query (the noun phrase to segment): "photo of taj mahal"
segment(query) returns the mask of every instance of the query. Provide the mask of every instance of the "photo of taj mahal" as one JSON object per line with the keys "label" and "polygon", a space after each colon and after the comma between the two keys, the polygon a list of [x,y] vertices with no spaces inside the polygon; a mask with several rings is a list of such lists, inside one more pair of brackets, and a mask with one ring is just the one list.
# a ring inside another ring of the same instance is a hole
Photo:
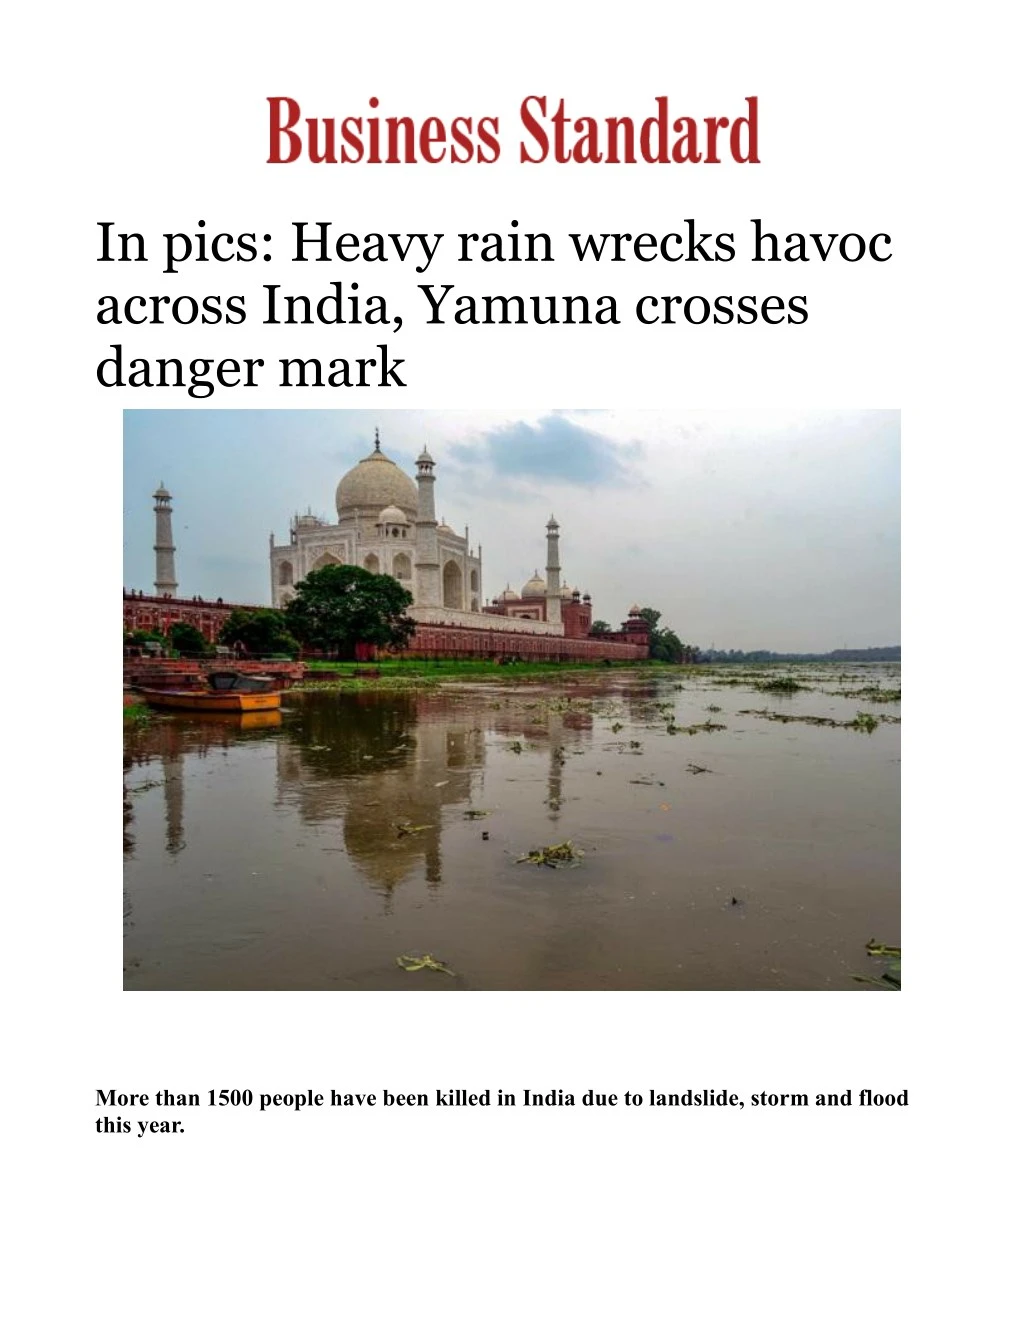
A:
{"label": "photo of taj mahal", "polygon": [[900,788],[899,415],[893,411],[691,412],[592,410],[454,411],[131,411],[124,416],[124,990],[494,991],[777,990],[896,992],[900,986]]}

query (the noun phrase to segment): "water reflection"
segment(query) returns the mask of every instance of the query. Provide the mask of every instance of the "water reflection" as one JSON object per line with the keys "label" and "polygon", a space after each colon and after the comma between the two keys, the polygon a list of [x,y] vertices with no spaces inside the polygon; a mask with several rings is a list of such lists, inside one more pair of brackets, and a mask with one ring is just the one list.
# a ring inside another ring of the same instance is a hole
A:
{"label": "water reflection", "polygon": [[[126,984],[154,988],[419,988],[394,966],[399,951],[441,951],[477,988],[676,988],[843,987],[869,936],[898,940],[898,726],[882,726],[873,734],[769,722],[749,714],[765,697],[700,681],[681,693],[670,683],[625,674],[578,685],[479,685],[403,691],[290,694],[280,714],[162,716],[126,734],[125,779],[133,815],[126,823]],[[585,863],[571,874],[515,864],[524,851],[568,838],[585,848]],[[798,711],[851,717],[860,704],[826,689],[771,702]],[[722,730],[694,733],[712,702]]]}
{"label": "water reflection", "polygon": [[[543,800],[549,821],[556,824],[562,811],[564,768],[571,753],[580,753],[592,736],[593,714],[566,701],[510,700],[498,687],[469,692],[307,694],[290,696],[285,714],[199,715],[163,717],[129,735],[126,767],[143,768],[163,786],[166,854],[174,856],[187,846],[185,761],[229,752],[244,736],[272,738],[276,764],[276,808],[292,808],[306,825],[338,825],[337,849],[345,851],[369,882],[387,892],[417,873],[435,887],[443,879],[442,828],[446,809],[489,810],[485,775],[489,739],[496,753],[548,752]],[[147,779],[136,783],[147,790]]]}
{"label": "water reflection", "polygon": [[470,801],[481,791],[485,747],[484,732],[470,719],[436,710],[425,695],[360,693],[356,695],[304,697],[277,748],[277,802],[294,807],[304,823],[338,825],[338,845],[372,883],[388,892],[411,875],[420,871],[429,885],[438,886],[442,879],[441,827],[443,809]]}

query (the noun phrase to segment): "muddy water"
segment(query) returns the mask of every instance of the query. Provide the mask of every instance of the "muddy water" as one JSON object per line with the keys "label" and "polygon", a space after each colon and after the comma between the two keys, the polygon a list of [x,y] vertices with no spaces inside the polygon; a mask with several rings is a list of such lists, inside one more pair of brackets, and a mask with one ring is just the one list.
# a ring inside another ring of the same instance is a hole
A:
{"label": "muddy water", "polygon": [[[577,682],[447,684],[425,691],[288,694],[281,715],[164,717],[126,736],[126,780],[134,812],[125,862],[125,988],[130,989],[864,989],[851,975],[880,973],[863,948],[869,938],[899,944],[899,725],[886,721],[870,732],[770,719],[750,710],[848,721],[860,711],[897,719],[900,705],[828,693],[873,684],[899,689],[899,669],[801,669],[792,673],[811,688],[786,697],[755,690],[756,674],[662,677],[623,672]],[[568,840],[582,853],[573,868],[551,869],[517,861],[528,851]],[[402,971],[395,957],[427,952],[446,962],[456,974]],[[710,721],[722,730],[685,730]]]}

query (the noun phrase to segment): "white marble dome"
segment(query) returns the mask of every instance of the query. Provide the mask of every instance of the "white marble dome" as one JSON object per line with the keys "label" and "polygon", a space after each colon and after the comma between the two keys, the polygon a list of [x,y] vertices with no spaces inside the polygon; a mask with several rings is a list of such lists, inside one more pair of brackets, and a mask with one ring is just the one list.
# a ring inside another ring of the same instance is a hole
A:
{"label": "white marble dome", "polygon": [[418,499],[416,486],[412,479],[380,450],[376,448],[343,476],[336,489],[336,507],[339,519],[354,510],[370,510],[377,512],[386,507],[397,507],[407,514],[415,515]]}
{"label": "white marble dome", "polygon": [[403,525],[407,525],[409,521],[405,513],[398,507],[394,505],[390,505],[382,510],[378,517],[377,523],[390,525],[394,524]]}
{"label": "white marble dome", "polygon": [[546,583],[535,569],[534,575],[524,585],[521,592],[522,598],[530,598],[545,597],[546,591]]}

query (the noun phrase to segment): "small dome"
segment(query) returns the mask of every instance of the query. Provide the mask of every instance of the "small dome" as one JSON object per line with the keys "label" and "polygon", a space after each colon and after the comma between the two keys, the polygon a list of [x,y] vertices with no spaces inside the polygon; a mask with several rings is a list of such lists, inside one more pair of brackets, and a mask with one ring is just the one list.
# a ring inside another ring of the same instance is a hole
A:
{"label": "small dome", "polygon": [[564,583],[563,584],[560,591],[560,595],[563,600],[568,601],[573,598],[574,594],[578,594],[578,590],[571,587]]}
{"label": "small dome", "polygon": [[522,589],[522,598],[531,598],[544,597],[546,593],[546,583],[539,575],[538,571],[535,569],[533,577],[526,582]]}
{"label": "small dome", "polygon": [[390,504],[379,513],[377,524],[398,524],[405,525],[409,523],[408,519],[404,512],[398,507]]}
{"label": "small dome", "polygon": [[635,602],[630,608],[628,614],[631,617],[639,617],[641,614],[641,608]]}
{"label": "small dome", "polygon": [[376,447],[372,452],[344,475],[338,485],[336,493],[336,506],[339,518],[350,512],[357,510],[376,512],[385,507],[395,506],[414,515],[419,501],[414,481],[380,450]]}
{"label": "small dome", "polygon": [[501,602],[520,601],[520,595],[508,585],[498,596],[496,601]]}

